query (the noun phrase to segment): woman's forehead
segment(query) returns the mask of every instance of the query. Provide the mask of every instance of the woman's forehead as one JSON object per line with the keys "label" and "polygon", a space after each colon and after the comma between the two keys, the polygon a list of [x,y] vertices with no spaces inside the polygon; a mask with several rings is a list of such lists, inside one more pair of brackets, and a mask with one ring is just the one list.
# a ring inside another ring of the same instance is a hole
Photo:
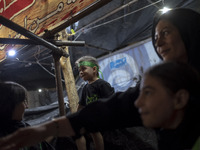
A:
{"label": "woman's forehead", "polygon": [[140,87],[141,89],[145,87],[150,86],[151,84],[155,85],[152,83],[157,82],[156,78],[152,76],[149,74],[144,74],[144,75],[141,81]]}
{"label": "woman's forehead", "polygon": [[152,74],[148,72],[146,72],[146,74],[145,72],[141,81],[141,83],[146,85],[147,84],[156,84],[154,83],[158,84],[157,83],[160,85],[163,85],[163,80],[166,80],[159,75],[153,74]]}
{"label": "woman's forehead", "polygon": [[158,30],[161,30],[165,28],[176,28],[170,21],[162,19],[162,20],[159,21],[155,28],[155,32],[158,32]]}

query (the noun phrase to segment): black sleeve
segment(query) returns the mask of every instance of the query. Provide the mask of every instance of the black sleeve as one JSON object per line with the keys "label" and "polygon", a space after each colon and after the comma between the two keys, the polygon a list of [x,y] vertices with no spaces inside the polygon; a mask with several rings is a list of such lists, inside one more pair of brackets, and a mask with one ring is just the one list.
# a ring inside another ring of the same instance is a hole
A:
{"label": "black sleeve", "polygon": [[139,94],[139,88],[138,86],[134,88],[130,88],[125,92],[120,92],[116,93],[112,96],[107,99],[102,99],[98,101],[92,103],[88,105],[83,109],[79,112],[75,113],[71,115],[67,116],[73,128],[76,133],[80,133],[80,130],[84,128],[86,131],[90,132],[103,131],[111,129],[115,129],[119,128],[137,126],[141,126],[142,124],[137,108],[134,106],[134,102],[137,98]]}

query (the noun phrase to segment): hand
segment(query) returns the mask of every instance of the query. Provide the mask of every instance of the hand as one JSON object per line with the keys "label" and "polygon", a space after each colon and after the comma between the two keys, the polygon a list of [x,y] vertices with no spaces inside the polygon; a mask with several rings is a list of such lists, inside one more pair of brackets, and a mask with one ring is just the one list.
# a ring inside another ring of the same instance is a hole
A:
{"label": "hand", "polygon": [[75,134],[75,133],[68,119],[64,116],[57,118],[44,124],[32,127],[22,128],[18,130],[12,134],[9,135],[0,139],[0,150],[17,150],[26,146],[31,146],[37,143],[44,141],[47,137],[52,136],[57,136],[61,137],[68,136],[74,136]]}
{"label": "hand", "polygon": [[45,127],[41,126],[35,126],[37,127],[32,127],[22,128],[17,131],[14,133],[0,139],[0,150],[18,150],[18,149],[26,146],[30,146],[40,142],[44,140],[45,139],[47,135],[45,133]]}

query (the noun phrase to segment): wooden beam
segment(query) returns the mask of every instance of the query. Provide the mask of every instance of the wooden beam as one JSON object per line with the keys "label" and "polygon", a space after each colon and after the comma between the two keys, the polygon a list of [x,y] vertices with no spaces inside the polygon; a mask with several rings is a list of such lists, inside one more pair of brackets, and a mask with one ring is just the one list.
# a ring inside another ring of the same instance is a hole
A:
{"label": "wooden beam", "polygon": [[[69,104],[70,109],[71,113],[73,113],[77,111],[77,108],[79,99],[75,83],[75,81],[72,68],[71,66],[70,57],[61,57],[60,62],[64,77],[65,83],[65,85],[67,93]],[[59,32],[59,40],[66,39],[67,39],[67,35],[65,31],[64,30],[61,32]],[[66,53],[69,53],[68,48],[69,47],[65,47],[64,49]]]}

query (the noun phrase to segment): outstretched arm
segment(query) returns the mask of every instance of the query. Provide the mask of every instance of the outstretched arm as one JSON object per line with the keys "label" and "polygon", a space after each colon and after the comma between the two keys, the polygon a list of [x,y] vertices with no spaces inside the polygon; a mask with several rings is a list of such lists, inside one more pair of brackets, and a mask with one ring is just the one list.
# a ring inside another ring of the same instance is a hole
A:
{"label": "outstretched arm", "polygon": [[112,96],[106,99],[102,99],[89,104],[83,109],[80,112],[67,116],[72,126],[72,127],[77,135],[83,131],[91,132],[95,132],[100,131],[127,127],[138,126],[142,126],[142,122],[137,108],[134,105],[134,103],[137,98],[139,94],[139,89],[140,88],[136,87],[134,88],[130,88],[125,92],[120,92],[116,93]]}
{"label": "outstretched arm", "polygon": [[30,146],[45,140],[47,137],[52,136],[60,136],[58,137],[67,136],[74,136],[75,134],[68,119],[65,117],[61,117],[59,118],[43,124],[41,125],[31,127],[23,128],[20,129],[13,134],[12,134],[0,139],[0,149],[3,150],[13,150],[21,148],[26,146]]}
{"label": "outstretched arm", "polygon": [[141,126],[142,124],[139,114],[137,110],[134,106],[134,102],[138,96],[140,90],[136,87],[137,88],[131,88],[125,92],[117,93],[111,97],[107,99],[99,101],[94,102],[86,106],[85,108],[78,112],[73,114],[66,117],[64,116],[44,124],[38,126],[25,128],[24,129],[20,129],[13,134],[5,137],[5,138],[0,139],[0,150],[13,150],[18,149],[21,147],[33,145],[40,142],[44,140],[50,136],[79,136],[85,132],[94,132],[98,131],[105,130],[120,128],[134,126]]}

